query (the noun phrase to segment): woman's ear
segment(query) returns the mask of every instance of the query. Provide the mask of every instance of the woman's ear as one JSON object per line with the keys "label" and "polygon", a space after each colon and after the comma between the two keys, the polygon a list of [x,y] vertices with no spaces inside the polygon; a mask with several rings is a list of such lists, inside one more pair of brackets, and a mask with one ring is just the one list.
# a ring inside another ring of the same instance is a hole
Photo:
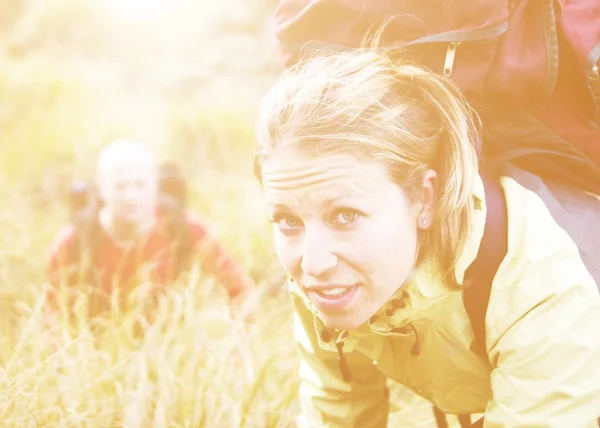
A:
{"label": "woman's ear", "polygon": [[433,170],[429,169],[424,175],[423,178],[421,191],[420,210],[417,217],[417,227],[423,230],[427,230],[431,227],[435,214],[438,179],[437,173]]}

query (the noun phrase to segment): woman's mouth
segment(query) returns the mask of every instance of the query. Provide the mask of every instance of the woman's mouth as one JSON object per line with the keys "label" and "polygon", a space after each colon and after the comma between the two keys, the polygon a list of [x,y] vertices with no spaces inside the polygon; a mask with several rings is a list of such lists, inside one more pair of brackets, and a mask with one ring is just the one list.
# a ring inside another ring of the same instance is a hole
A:
{"label": "woman's mouth", "polygon": [[324,311],[337,311],[346,308],[352,301],[358,289],[359,285],[353,285],[351,286],[312,287],[306,289],[309,297],[319,310]]}

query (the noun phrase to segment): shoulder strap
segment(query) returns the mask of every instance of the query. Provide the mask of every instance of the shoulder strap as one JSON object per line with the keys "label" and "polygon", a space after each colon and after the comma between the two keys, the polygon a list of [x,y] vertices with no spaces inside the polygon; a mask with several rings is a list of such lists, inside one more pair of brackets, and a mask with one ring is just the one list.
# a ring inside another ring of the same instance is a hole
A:
{"label": "shoulder strap", "polygon": [[160,193],[169,197],[179,204],[179,206],[185,208],[187,205],[187,185],[178,165],[173,162],[165,162],[159,166],[159,181],[158,185]]}
{"label": "shoulder strap", "polygon": [[483,172],[481,174],[484,185],[487,211],[485,228],[478,253],[475,260],[465,273],[465,283],[467,287],[463,292],[463,301],[471,322],[475,338],[472,348],[474,352],[486,356],[485,327],[485,319],[493,280],[498,269],[508,250],[507,210],[504,193],[498,181],[487,173]]}

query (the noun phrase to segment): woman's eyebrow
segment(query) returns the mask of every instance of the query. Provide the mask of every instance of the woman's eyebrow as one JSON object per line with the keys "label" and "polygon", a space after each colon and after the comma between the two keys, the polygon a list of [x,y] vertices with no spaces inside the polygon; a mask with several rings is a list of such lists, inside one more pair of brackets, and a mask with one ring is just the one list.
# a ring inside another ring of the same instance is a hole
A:
{"label": "woman's eyebrow", "polygon": [[271,208],[278,211],[291,211],[291,209],[286,205],[281,203],[273,204],[268,204],[267,202],[267,208]]}
{"label": "woman's eyebrow", "polygon": [[339,205],[340,204],[354,203],[366,200],[369,196],[368,193],[366,196],[364,193],[349,189],[342,194],[325,198],[322,204],[325,207],[330,207],[335,204]]}
{"label": "woman's eyebrow", "polygon": [[338,196],[325,199],[324,203],[323,204],[324,207],[329,208],[331,207],[340,201],[346,199],[350,197],[349,195],[345,195],[341,196]]}

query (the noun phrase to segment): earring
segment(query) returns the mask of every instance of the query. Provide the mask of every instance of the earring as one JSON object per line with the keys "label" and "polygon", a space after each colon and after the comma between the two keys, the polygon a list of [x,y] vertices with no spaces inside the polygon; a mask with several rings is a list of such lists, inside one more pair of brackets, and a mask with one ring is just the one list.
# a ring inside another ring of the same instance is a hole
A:
{"label": "earring", "polygon": [[429,222],[427,218],[426,220],[425,218],[421,220],[421,224],[424,226],[427,226]]}

